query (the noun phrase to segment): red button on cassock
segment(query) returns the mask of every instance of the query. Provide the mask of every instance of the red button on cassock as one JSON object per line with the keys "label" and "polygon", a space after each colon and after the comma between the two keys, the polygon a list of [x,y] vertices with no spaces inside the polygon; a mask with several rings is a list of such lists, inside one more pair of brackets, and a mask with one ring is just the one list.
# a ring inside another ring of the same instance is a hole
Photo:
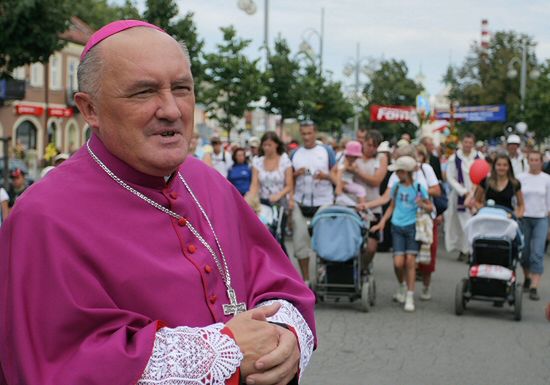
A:
{"label": "red button on cassock", "polygon": [[217,298],[217,296],[215,295],[211,295],[209,299],[212,305],[213,304],[216,302]]}
{"label": "red button on cassock", "polygon": [[209,273],[213,270],[212,269],[210,265],[206,265],[204,268],[204,269],[206,273]]}
{"label": "red button on cassock", "polygon": [[178,225],[183,227],[184,226],[186,225],[187,221],[185,218],[182,217],[178,219]]}
{"label": "red button on cassock", "polygon": [[170,198],[175,199],[173,200],[177,199],[178,195],[176,192],[172,192],[169,194]]}
{"label": "red button on cassock", "polygon": [[190,244],[189,246],[188,244],[188,251],[191,253],[195,253],[195,252],[197,249],[195,245],[194,244]]}

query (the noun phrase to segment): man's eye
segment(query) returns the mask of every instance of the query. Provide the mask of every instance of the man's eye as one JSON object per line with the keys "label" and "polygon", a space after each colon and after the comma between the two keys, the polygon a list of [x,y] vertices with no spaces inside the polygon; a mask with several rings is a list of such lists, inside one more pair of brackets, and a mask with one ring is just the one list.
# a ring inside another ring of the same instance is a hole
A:
{"label": "man's eye", "polygon": [[191,87],[189,86],[175,86],[174,88],[173,86],[173,91],[178,92],[187,92],[191,91]]}
{"label": "man's eye", "polygon": [[154,91],[151,89],[143,89],[133,94],[132,96],[147,96],[153,93]]}

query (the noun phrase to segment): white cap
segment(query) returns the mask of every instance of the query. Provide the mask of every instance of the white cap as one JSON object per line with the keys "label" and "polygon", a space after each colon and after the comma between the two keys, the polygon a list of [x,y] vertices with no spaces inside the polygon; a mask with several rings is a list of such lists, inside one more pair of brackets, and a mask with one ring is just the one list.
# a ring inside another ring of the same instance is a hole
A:
{"label": "white cap", "polygon": [[248,139],[248,143],[250,147],[259,147],[259,146],[261,142],[259,138],[255,136],[253,136]]}
{"label": "white cap", "polygon": [[400,139],[396,144],[397,148],[400,148],[408,145],[411,143],[408,140],[404,139]]}
{"label": "white cap", "polygon": [[53,161],[56,162],[60,160],[66,160],[71,156],[67,153],[60,153],[54,157]]}
{"label": "white cap", "polygon": [[511,134],[513,135],[509,135],[507,139],[507,144],[521,144],[521,140],[519,136],[515,134]]}
{"label": "white cap", "polygon": [[391,171],[395,171],[402,170],[406,171],[411,172],[415,170],[417,166],[417,160],[412,157],[408,156],[402,156],[398,158],[397,158],[394,163],[389,166],[388,165],[388,170]]}
{"label": "white cap", "polygon": [[384,141],[382,142],[381,142],[377,149],[377,151],[378,153],[391,152],[391,150],[390,145],[388,141]]}

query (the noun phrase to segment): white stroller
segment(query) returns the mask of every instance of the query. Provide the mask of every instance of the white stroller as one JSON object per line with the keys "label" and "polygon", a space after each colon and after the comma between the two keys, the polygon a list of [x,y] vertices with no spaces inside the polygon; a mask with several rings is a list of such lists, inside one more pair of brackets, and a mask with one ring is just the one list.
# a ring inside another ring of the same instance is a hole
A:
{"label": "white stroller", "polygon": [[461,280],[456,287],[455,300],[455,314],[462,315],[469,300],[477,300],[493,302],[500,305],[506,302],[514,308],[514,320],[521,321],[522,301],[522,287],[517,284],[515,270],[520,257],[523,244],[518,224],[509,209],[498,206],[488,206],[483,208],[467,222],[465,230],[470,246],[471,257],[469,263],[468,277]]}

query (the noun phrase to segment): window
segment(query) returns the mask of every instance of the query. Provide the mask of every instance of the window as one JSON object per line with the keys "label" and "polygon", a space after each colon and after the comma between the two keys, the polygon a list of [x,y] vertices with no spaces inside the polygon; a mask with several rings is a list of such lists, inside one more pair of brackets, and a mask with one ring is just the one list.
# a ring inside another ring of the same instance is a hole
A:
{"label": "window", "polygon": [[42,87],[44,84],[44,69],[42,64],[40,63],[34,63],[31,65],[31,69],[30,84],[33,87]]}
{"label": "window", "polygon": [[19,80],[25,80],[26,78],[25,70],[25,66],[20,66],[22,67],[18,67],[13,70],[13,78]]}
{"label": "window", "polygon": [[25,120],[17,127],[16,132],[16,143],[21,143],[26,150],[33,149],[37,149],[37,130],[35,126],[31,121]]}
{"label": "window", "polygon": [[60,54],[55,54],[50,57],[49,63],[50,75],[50,85],[49,85],[52,90],[59,90],[62,88],[61,81],[61,65],[62,63]]}
{"label": "window", "polygon": [[74,57],[68,57],[67,60],[67,75],[66,86],[67,90],[73,91],[77,91],[78,87],[77,73],[77,69],[79,64],[79,59]]}

